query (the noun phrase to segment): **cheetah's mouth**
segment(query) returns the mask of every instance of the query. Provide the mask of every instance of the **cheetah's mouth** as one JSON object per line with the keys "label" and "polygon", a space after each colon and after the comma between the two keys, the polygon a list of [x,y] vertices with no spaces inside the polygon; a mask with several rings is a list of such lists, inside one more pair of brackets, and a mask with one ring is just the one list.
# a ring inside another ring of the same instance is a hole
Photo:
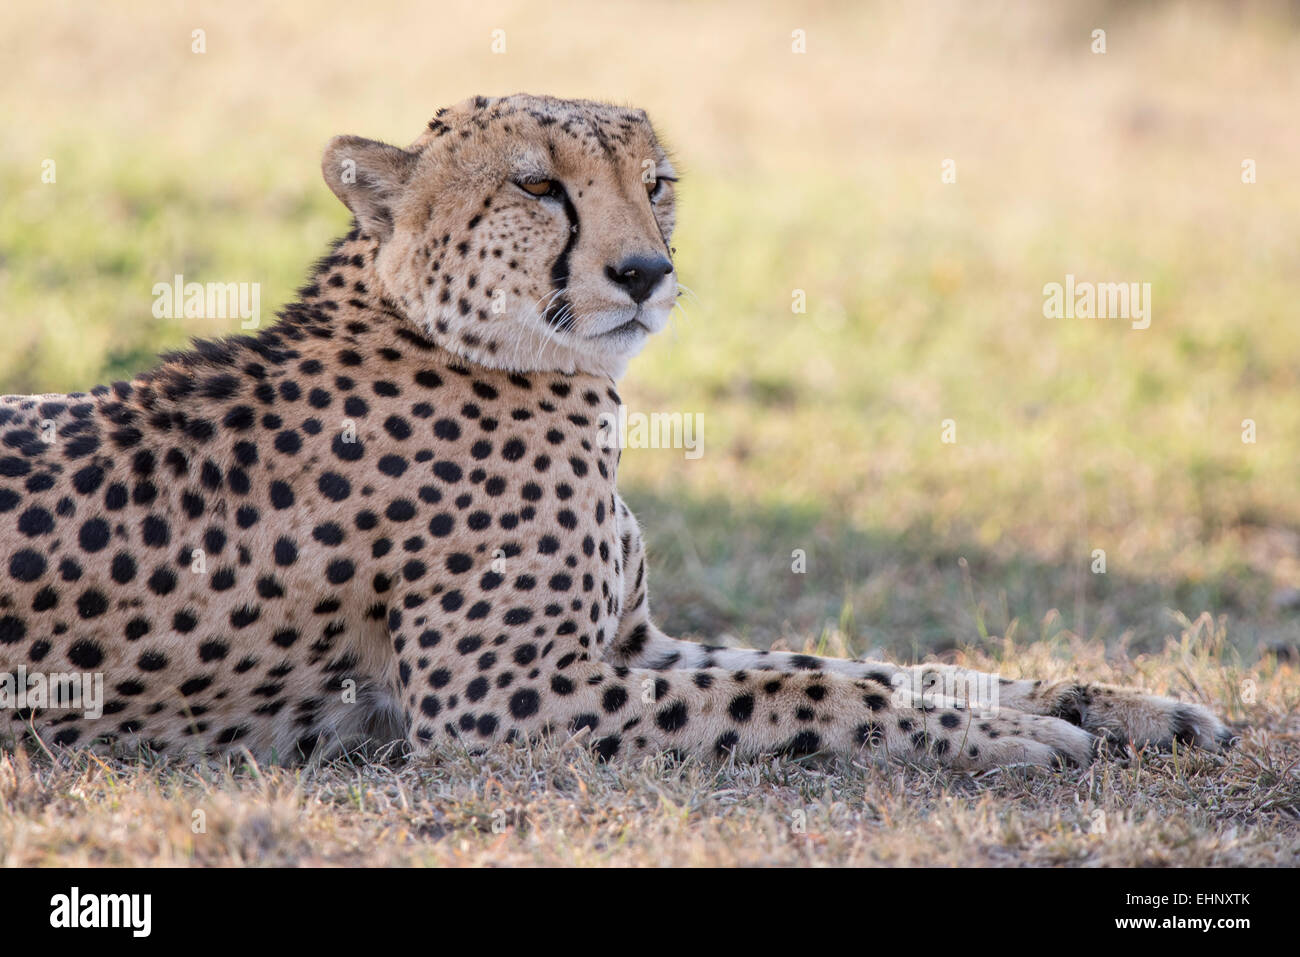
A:
{"label": "cheetah's mouth", "polygon": [[[666,323],[668,310],[648,303],[635,306],[632,314],[628,319],[628,307],[612,309],[593,318],[591,324],[600,330],[589,333],[585,338],[610,343],[621,343],[642,339],[662,329]],[[605,329],[599,329],[603,324]]]}
{"label": "cheetah's mouth", "polygon": [[614,328],[600,334],[596,337],[614,337],[640,330],[649,333],[650,329],[636,317]]}

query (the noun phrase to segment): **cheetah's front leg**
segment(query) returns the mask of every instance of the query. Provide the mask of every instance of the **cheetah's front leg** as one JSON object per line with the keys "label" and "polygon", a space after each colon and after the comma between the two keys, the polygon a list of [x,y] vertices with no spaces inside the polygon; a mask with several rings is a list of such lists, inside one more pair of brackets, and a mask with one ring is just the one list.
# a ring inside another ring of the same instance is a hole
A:
{"label": "cheetah's front leg", "polygon": [[1058,717],[1084,728],[1115,745],[1151,746],[1168,751],[1175,742],[1214,751],[1230,747],[1234,739],[1232,732],[1208,709],[1200,705],[1149,694],[1135,689],[1071,681],[1052,682],[1017,680],[1004,685],[1001,698],[1010,706],[1031,713]]}
{"label": "cheetah's front leg", "polygon": [[1136,689],[1072,681],[1049,682],[1008,678],[951,665],[929,664],[902,666],[882,661],[835,659],[781,652],[768,652],[703,645],[666,636],[647,619],[630,625],[613,648],[620,662],[662,670],[698,667],[749,668],[758,667],[783,671],[828,672],[869,679],[918,696],[956,699],[979,713],[995,714],[1004,710],[1065,720],[1116,746],[1150,747],[1167,751],[1176,743],[1216,751],[1232,746],[1233,734],[1210,710],[1200,705],[1150,694]]}
{"label": "cheetah's front leg", "polygon": [[868,674],[889,674],[892,685],[911,689],[914,693],[952,696],[982,710],[1012,709],[1016,711],[1062,719],[1087,730],[1112,746],[1150,747],[1167,752],[1176,744],[1216,751],[1232,746],[1233,734],[1211,711],[1200,705],[1147,693],[1137,689],[1068,680],[1055,682],[1027,679],[1010,679],[953,665],[925,664],[902,667],[880,662],[863,661],[857,664]]}
{"label": "cheetah's front leg", "polygon": [[520,681],[490,683],[472,670],[466,675],[463,656],[446,653],[444,647],[408,643],[400,633],[395,640],[401,665],[398,691],[409,720],[409,742],[418,751],[452,738],[474,747],[509,738],[531,738],[548,731],[578,735],[603,759],[651,754],[671,750],[706,758],[733,756],[843,754],[883,761],[892,758],[974,771],[1012,764],[1083,766],[1094,758],[1096,739],[1085,731],[1059,719],[1006,710],[983,719],[954,700],[916,703],[870,680],[814,672],[735,671],[713,668],[660,672],[616,667],[603,662],[581,661],[567,648]]}
{"label": "cheetah's front leg", "polygon": [[607,650],[608,659],[615,663],[658,670],[707,667],[736,669],[759,668],[782,671],[832,672],[870,680],[920,696],[940,695],[993,714],[1002,709],[1065,720],[1112,744],[1169,750],[1175,742],[1215,751],[1230,746],[1234,735],[1205,707],[1132,689],[1071,681],[1053,682],[1010,679],[953,665],[933,664],[902,666],[880,661],[858,661],[705,645],[667,636],[650,621],[644,546],[635,518],[620,500],[618,514],[624,554],[624,610],[618,634]]}

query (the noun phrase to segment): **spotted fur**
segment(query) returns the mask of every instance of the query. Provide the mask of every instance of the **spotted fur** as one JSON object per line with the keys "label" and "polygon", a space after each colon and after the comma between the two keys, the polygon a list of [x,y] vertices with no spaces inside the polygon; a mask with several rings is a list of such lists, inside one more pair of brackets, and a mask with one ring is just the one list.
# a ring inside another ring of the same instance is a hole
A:
{"label": "spotted fur", "polygon": [[1098,741],[1219,746],[1228,733],[1206,709],[1121,689],[1021,681],[1004,683],[996,713],[968,695],[934,695],[899,685],[899,677],[952,677],[956,670],[717,648],[668,638],[650,622],[642,534],[615,487],[619,453],[597,442],[598,421],[620,404],[615,382],[630,357],[664,324],[677,292],[672,256],[675,170],[641,110],[525,96],[474,99],[439,113],[408,150],[347,136],[329,143],[322,172],[356,219],[271,329],[166,356],[157,369],[85,394],[4,397],[0,415],[0,671],[101,672],[108,684],[103,718],[47,709],[0,714],[0,735],[13,741],[30,732],[50,747],[106,742],[170,754],[247,748],[262,758],[294,759],[361,740],[403,738],[417,751],[455,740],[475,747],[547,731],[578,735],[607,760],[668,749],[709,756],[840,752],[979,768],[1014,762],[1088,764]]}

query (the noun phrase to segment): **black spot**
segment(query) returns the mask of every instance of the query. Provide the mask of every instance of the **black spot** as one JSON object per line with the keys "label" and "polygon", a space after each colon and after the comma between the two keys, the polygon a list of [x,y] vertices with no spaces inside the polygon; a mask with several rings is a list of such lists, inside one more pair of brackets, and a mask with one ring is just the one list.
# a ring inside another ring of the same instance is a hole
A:
{"label": "black spot", "polygon": [[229,649],[225,643],[214,640],[203,643],[199,648],[199,656],[201,661],[206,662],[224,659],[228,655]]}
{"label": "black spot", "polygon": [[448,461],[439,461],[433,465],[433,473],[444,482],[451,483],[459,482],[463,476],[463,471],[459,466],[452,462]]}
{"label": "black spot", "polygon": [[352,578],[355,572],[355,567],[352,561],[345,559],[337,559],[328,565],[326,571],[327,579],[333,584],[343,584]]}
{"label": "black spot", "polygon": [[390,503],[385,511],[386,516],[390,521],[401,522],[408,521],[416,515],[416,507],[411,501],[404,499],[399,499]]}
{"label": "black spot", "polygon": [[740,723],[747,722],[752,716],[754,705],[754,697],[750,694],[746,693],[733,698],[728,706],[728,712],[732,719]]}
{"label": "black spot", "polygon": [[[342,528],[335,523],[329,522],[316,526],[313,530],[313,538],[324,545],[331,546],[336,546],[342,543],[345,537]],[[280,564],[289,564],[292,562],[285,562]]]}
{"label": "black spot", "polygon": [[69,649],[67,656],[69,661],[78,667],[89,670],[99,665],[103,660],[103,651],[97,643],[88,639],[82,639],[75,642]]}
{"label": "black spot", "polygon": [[245,431],[253,427],[255,420],[255,414],[252,408],[244,405],[237,405],[227,411],[222,421],[224,427],[238,431]]}
{"label": "black spot", "polygon": [[714,746],[715,752],[719,757],[724,757],[731,753],[735,748],[739,741],[739,735],[734,731],[727,731],[717,739]]}
{"label": "black spot", "polygon": [[53,515],[44,508],[34,506],[21,513],[17,525],[18,530],[29,537],[35,537],[52,532],[56,526]]}
{"label": "black spot", "polygon": [[284,454],[292,455],[300,451],[301,447],[301,439],[296,430],[290,429],[280,432],[276,437],[274,443],[276,450]]}
{"label": "black spot", "polygon": [[293,492],[289,485],[280,479],[270,483],[270,500],[273,507],[278,510],[288,509],[293,506],[295,499]]}
{"label": "black spot", "polygon": [[183,696],[188,697],[198,693],[209,687],[213,683],[210,677],[202,676],[189,679],[180,685],[180,691]]}
{"label": "black spot", "polygon": [[513,694],[509,700],[509,709],[511,714],[515,719],[522,720],[537,714],[540,707],[540,698],[536,690],[530,689],[521,689]]}
{"label": "black spot", "polygon": [[100,591],[93,589],[89,589],[77,598],[77,605],[78,615],[83,619],[91,619],[101,616],[108,610],[109,604],[108,598]]}
{"label": "black spot", "polygon": [[147,583],[151,591],[158,595],[166,595],[175,589],[177,582],[175,574],[168,569],[160,566],[151,576]]}
{"label": "black spot", "polygon": [[856,742],[860,745],[876,747],[883,741],[883,729],[874,722],[867,722],[858,726],[854,732]]}
{"label": "black spot", "polygon": [[345,441],[344,436],[340,434],[334,437],[331,448],[335,456],[343,461],[357,461],[364,456],[364,445],[360,440],[355,438],[351,441]]}
{"label": "black spot", "polygon": [[100,486],[104,477],[103,469],[97,465],[91,465],[83,468],[73,475],[73,487],[79,494],[88,495],[96,491]]}
{"label": "black spot", "polygon": [[620,686],[614,686],[607,689],[602,696],[602,708],[608,713],[614,713],[622,709],[625,705],[628,699],[627,691]]}
{"label": "black spot", "polygon": [[119,553],[114,559],[111,568],[111,575],[114,581],[119,584],[126,584],[133,580],[137,572],[136,562],[129,554]]}
{"label": "black spot", "polygon": [[411,434],[411,428],[405,419],[391,414],[382,425],[391,437],[398,440],[406,440]]}
{"label": "black spot", "polygon": [[14,553],[11,557],[9,565],[9,573],[15,579],[22,582],[32,582],[39,578],[45,571],[47,567],[46,559],[37,551],[30,549],[24,549]]}
{"label": "black spot", "polygon": [[657,725],[663,730],[669,732],[675,732],[684,727],[687,722],[688,716],[687,709],[684,703],[679,701],[672,704],[658,712],[655,719]]}
{"label": "black spot", "polygon": [[799,732],[782,750],[787,754],[794,757],[806,756],[815,753],[821,749],[821,740],[817,733],[810,731]]}
{"label": "black spot", "polygon": [[391,454],[383,456],[379,461],[378,466],[381,472],[392,477],[399,477],[407,470],[408,466],[407,460],[400,456]]}
{"label": "black spot", "polygon": [[575,734],[585,729],[594,730],[598,727],[600,718],[597,715],[589,713],[582,713],[574,717],[570,723],[569,730],[571,734]]}
{"label": "black spot", "polygon": [[20,619],[12,615],[0,617],[0,644],[7,645],[14,644],[22,640],[27,632],[27,625]]}
{"label": "black spot", "polygon": [[[170,529],[167,523],[157,516],[148,515],[141,524],[141,533],[144,544],[150,547],[158,548],[166,546],[170,540]],[[97,522],[103,523],[99,520],[93,520],[86,523],[82,530],[83,546],[88,551],[99,550],[86,547],[85,537],[88,533],[87,528]],[[104,524],[102,543],[97,534],[95,538],[101,549],[107,542],[108,529]]]}
{"label": "black spot", "polygon": [[552,691],[559,695],[564,696],[571,695],[574,691],[574,687],[573,682],[563,675],[557,675],[552,676],[551,685]]}
{"label": "black spot", "polygon": [[342,501],[349,497],[351,493],[350,483],[345,477],[333,472],[324,472],[318,480],[318,488],[321,494],[332,501]]}

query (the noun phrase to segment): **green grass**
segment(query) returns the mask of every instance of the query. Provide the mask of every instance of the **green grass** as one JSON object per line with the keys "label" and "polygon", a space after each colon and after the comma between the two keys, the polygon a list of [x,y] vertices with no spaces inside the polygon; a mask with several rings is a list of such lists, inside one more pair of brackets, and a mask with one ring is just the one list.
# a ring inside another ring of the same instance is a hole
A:
{"label": "green grass", "polygon": [[[684,168],[678,250],[685,313],[635,361],[621,389],[632,409],[702,413],[705,453],[694,461],[673,450],[628,451],[619,484],[648,531],[652,608],[669,633],[845,654],[993,654],[1013,669],[1029,645],[1063,668],[1087,646],[1117,657],[1160,651],[1197,619],[1215,622],[1227,668],[1252,669],[1300,647],[1300,511],[1296,485],[1300,448],[1300,249],[1293,229],[1300,216],[1297,30],[1286,6],[1250,3],[1234,18],[1208,6],[1082,4],[1063,14],[1036,4],[818,7],[661,4],[624,12],[583,4],[542,16],[525,4],[470,4],[442,18],[415,2],[375,20],[347,3],[305,16],[230,3],[112,17],[93,4],[19,5],[0,47],[9,75],[0,97],[0,392],[67,391],[129,375],[190,338],[238,331],[222,321],[153,319],[151,287],[179,272],[196,281],[260,282],[264,315],[284,303],[346,217],[318,177],[319,148],[341,131],[408,142],[437,107],[474,93],[522,90],[626,100],[647,106]],[[1082,280],[1151,282],[1155,315],[1147,331],[1118,320],[1044,319],[1041,288],[1069,273]],[[1295,701],[1280,694],[1266,711],[1240,702],[1234,717],[1278,734],[1283,779],[1294,782]],[[1109,53],[1090,55],[1086,38],[1097,24],[1108,29]],[[491,56],[487,37],[506,28],[510,53]],[[809,54],[788,52],[793,28],[808,30]],[[208,29],[208,53],[188,52],[193,27]],[[955,158],[958,183],[940,183],[940,161]],[[1244,157],[1258,161],[1258,183],[1239,181]],[[57,160],[57,183],[39,181],[44,159]],[[791,573],[793,550],[807,552],[807,574]],[[1226,708],[1234,682],[1223,679],[1213,700]],[[1090,571],[1094,549],[1106,550],[1106,574]],[[1257,422],[1258,442],[1241,442],[1245,418]],[[956,422],[957,443],[939,441],[945,419]],[[793,290],[806,292],[807,313],[791,312]]]}

